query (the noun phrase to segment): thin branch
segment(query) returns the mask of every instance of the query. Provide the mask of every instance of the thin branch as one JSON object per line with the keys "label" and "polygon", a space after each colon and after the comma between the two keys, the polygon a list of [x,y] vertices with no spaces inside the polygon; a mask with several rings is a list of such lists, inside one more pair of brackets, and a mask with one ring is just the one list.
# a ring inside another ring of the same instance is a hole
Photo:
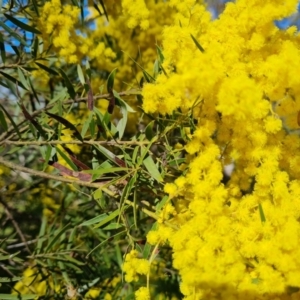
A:
{"label": "thin branch", "polygon": [[[56,103],[51,103],[53,104],[49,104],[43,108],[40,109],[35,111],[31,114],[32,119],[41,113],[50,109],[56,105]],[[70,99],[63,101],[62,105],[77,103],[82,102],[86,102],[87,100],[87,96],[85,97],[78,98],[74,100]],[[123,96],[136,94],[140,93],[138,89],[131,89],[133,90],[124,91],[119,93],[120,96]],[[13,133],[14,129],[13,125],[9,129],[0,136],[0,140],[2,140],[9,137],[9,135]],[[101,94],[103,95],[94,96],[94,100],[104,99],[108,99],[110,98],[110,94]],[[16,126],[18,127],[25,123],[28,120],[23,120]]]}
{"label": "thin branch", "polygon": [[[24,246],[24,243],[16,243],[18,244],[9,245],[5,248],[7,249],[10,249],[19,248]],[[49,237],[46,237],[42,238],[36,239],[29,241],[26,242],[27,245],[36,243],[37,241],[41,240],[43,241],[49,239]]]}
{"label": "thin branch", "polygon": [[[50,174],[40,171],[33,170],[29,168],[20,166],[14,163],[4,160],[0,155],[0,164],[1,164],[11,169],[16,170],[30,174],[34,176],[42,177],[43,178],[50,179],[62,182],[84,186],[94,188],[99,188],[109,184],[110,181],[106,181],[94,183],[77,180],[73,179],[69,179],[64,177]],[[102,189],[107,193],[108,193],[113,196],[115,194],[107,189]]]}
{"label": "thin branch", "polygon": [[63,141],[58,140],[46,141],[19,141],[5,140],[1,142],[0,141],[0,145],[6,145],[27,146],[32,146],[34,145],[38,146],[45,145],[57,145],[74,144],[78,144],[99,145],[106,145],[110,146],[127,145],[140,145],[140,146],[149,144],[152,142],[150,141],[100,141],[96,141],[86,140],[82,142],[82,141],[75,140]]}
{"label": "thin branch", "polygon": [[10,69],[19,67],[21,65],[18,63],[14,64],[10,64],[6,65],[4,64],[0,66],[0,69]]}
{"label": "thin branch", "polygon": [[[85,97],[78,98],[74,100],[70,99],[63,101],[62,105],[77,103],[82,102],[86,102],[87,100],[87,96]],[[40,114],[41,112],[46,111],[50,109],[57,104],[55,103],[51,103],[53,104],[49,104],[45,107],[41,109],[37,110],[30,115],[33,117],[34,117]],[[124,91],[119,93],[120,96],[124,96],[129,95],[136,94],[140,91],[136,89],[131,89],[133,90]],[[110,94],[106,93],[108,94],[96,95],[94,96],[94,100],[107,99],[111,98],[110,97]]]}
{"label": "thin branch", "polygon": [[12,277],[15,277],[15,275],[7,268],[2,264],[1,263],[0,267],[5,271]]}
{"label": "thin branch", "polygon": [[31,252],[28,246],[28,244],[18,224],[15,220],[11,213],[10,213],[8,205],[6,204],[4,200],[0,197],[0,202],[4,207],[5,212],[8,218],[12,223],[16,230],[19,236],[24,244],[25,247],[28,253],[31,254]]}

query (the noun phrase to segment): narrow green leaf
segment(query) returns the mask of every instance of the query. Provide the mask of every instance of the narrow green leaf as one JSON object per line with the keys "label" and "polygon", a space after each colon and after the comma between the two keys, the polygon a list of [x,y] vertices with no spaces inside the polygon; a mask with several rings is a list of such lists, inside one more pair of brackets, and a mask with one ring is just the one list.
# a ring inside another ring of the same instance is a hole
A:
{"label": "narrow green leaf", "polygon": [[[141,146],[140,149],[141,153],[140,156],[137,157],[137,164],[140,166],[143,162],[143,161],[149,150],[153,144],[158,138],[158,136],[154,136],[150,142],[147,146],[148,147]],[[141,135],[141,139],[138,140],[142,140],[144,139],[143,135]]]}
{"label": "narrow green leaf", "polygon": [[89,127],[90,131],[91,139],[94,139],[96,130],[96,120],[95,122],[94,118],[92,118],[90,124],[89,122]]}
{"label": "narrow green leaf", "polygon": [[136,146],[133,152],[132,157],[132,163],[135,164],[136,162],[137,155],[139,150],[139,146]]}
{"label": "narrow green leaf", "polygon": [[157,45],[156,46],[157,51],[159,58],[160,63],[161,65],[164,61],[164,57],[162,49]]}
{"label": "narrow green leaf", "polygon": [[77,260],[69,255],[64,255],[60,257],[57,259],[62,259],[63,261],[68,262],[73,265],[76,265],[81,266],[85,265],[85,263],[78,260]]}
{"label": "narrow green leaf", "polygon": [[[66,268],[64,263],[62,261],[58,261],[58,265],[60,269],[62,272],[62,276],[65,282],[68,283],[70,282],[70,279],[67,272],[66,273]],[[51,266],[51,262],[49,265]],[[49,260],[48,260],[49,262],[51,261]]]}
{"label": "narrow green leaf", "polygon": [[[128,199],[128,198],[135,183],[137,179],[137,173],[135,173],[126,185],[122,192],[122,194],[120,200],[120,206],[122,210],[125,204],[125,200]],[[135,206],[134,209],[136,209]]]}
{"label": "narrow green leaf", "polygon": [[70,222],[69,224],[68,224],[61,229],[56,231],[56,232],[55,236],[51,239],[48,245],[45,250],[45,254],[46,253],[50,250],[51,250],[53,246],[57,243],[59,239],[72,225]]}
{"label": "narrow green leaf", "polygon": [[13,147],[6,153],[8,154],[12,154],[17,152],[20,151],[20,147],[15,146],[17,147]]}
{"label": "narrow green leaf", "polygon": [[146,138],[150,141],[151,141],[154,135],[153,128],[155,121],[153,120],[149,123],[148,124],[145,130],[145,132]]}
{"label": "narrow green leaf", "polygon": [[[53,104],[56,109],[53,110],[52,113],[55,111],[55,112],[60,111],[62,111],[62,102],[67,99],[68,99],[69,96],[66,88],[64,88],[59,92],[50,100],[49,105],[52,104]],[[57,108],[58,106],[58,110]],[[54,105],[55,104],[57,105]]]}
{"label": "narrow green leaf", "polygon": [[266,218],[262,207],[261,203],[258,204],[260,217],[262,223],[265,223],[266,222]]}
{"label": "narrow green leaf", "polygon": [[59,153],[66,162],[74,171],[78,171],[78,168],[77,167],[69,157],[69,156],[64,153],[64,151],[63,151],[58,147],[56,147],[57,152]]}
{"label": "narrow green leaf", "polygon": [[137,207],[137,189],[138,188],[134,187],[133,194],[133,207],[134,221],[134,225],[136,229],[138,229],[137,220],[137,210],[138,212]]}
{"label": "narrow green leaf", "polygon": [[5,17],[11,22],[17,26],[23,29],[23,30],[38,34],[41,34],[41,32],[35,28],[24,23],[10,15],[6,13],[4,13]]}
{"label": "narrow green leaf", "polygon": [[148,243],[146,241],[146,243],[143,250],[143,257],[144,259],[148,259],[151,252],[151,250],[152,246]]}
{"label": "narrow green leaf", "polygon": [[128,115],[126,107],[121,107],[121,109],[120,110],[123,116],[123,118],[122,118],[118,121],[117,128],[119,139],[121,140],[124,134],[127,123],[128,116],[126,115]]}
{"label": "narrow green leaf", "polygon": [[40,104],[40,102],[36,92],[34,88],[31,80],[29,76],[28,78],[31,90],[33,94],[35,99],[36,99],[39,104]]}
{"label": "narrow green leaf", "polygon": [[89,62],[87,59],[86,64],[86,73],[89,79],[91,80],[91,71]]}
{"label": "narrow green leaf", "polygon": [[[123,137],[127,123],[128,117],[128,113],[127,106],[130,110],[132,108],[126,104],[125,101],[123,101],[118,95],[118,100],[120,108],[121,113],[123,116],[124,117],[120,119],[117,125],[116,130],[117,130],[119,135],[119,139],[121,139]],[[119,95],[115,92],[114,90],[114,94]],[[114,132],[113,133],[114,135]]]}
{"label": "narrow green leaf", "polygon": [[119,213],[121,213],[128,208],[128,206],[124,206],[120,209],[118,209],[108,215],[105,216],[107,217],[98,223],[98,224],[94,226],[94,229],[98,228],[106,224],[111,221],[115,218],[121,214]]}
{"label": "narrow green leaf", "polygon": [[93,194],[93,196],[97,201],[97,199],[101,199],[103,195],[102,189],[101,188],[97,189]]}
{"label": "narrow green leaf", "polygon": [[55,70],[40,63],[36,62],[34,63],[37,65],[42,69],[50,74],[54,75],[58,75],[58,74]]}
{"label": "narrow green leaf", "polygon": [[21,87],[26,90],[28,89],[20,82],[20,81],[8,74],[2,71],[0,71],[0,75],[1,74],[7,79],[11,82],[15,84],[13,85],[17,84],[20,88]]}
{"label": "narrow green leaf", "polygon": [[0,255],[0,261],[10,259],[14,259],[14,257],[18,255],[18,253],[19,255],[21,251],[18,251],[18,252],[8,255]]}
{"label": "narrow green leaf", "polygon": [[[101,168],[96,170],[92,170],[93,174],[92,179],[92,181],[94,181],[102,177],[102,175],[109,173],[115,173],[125,171],[129,172],[127,171],[130,169],[126,168],[121,168],[122,167],[118,168]],[[91,172],[89,171],[84,171],[89,173]]]}
{"label": "narrow green leaf", "polygon": [[13,37],[17,39],[22,45],[27,46],[27,44],[25,40],[21,37],[12,29],[4,23],[5,22],[0,21],[0,27],[1,27],[5,30]]}
{"label": "narrow green leaf", "polygon": [[43,159],[45,160],[43,166],[43,170],[44,170],[48,167],[48,163],[51,157],[52,151],[52,146],[50,145],[46,145],[45,157],[44,155]]}
{"label": "narrow green leaf", "polygon": [[39,17],[39,13],[38,8],[37,0],[32,0],[33,6],[34,9],[38,17]]}
{"label": "narrow green leaf", "polygon": [[167,201],[168,201],[169,197],[167,195],[165,196],[160,200],[156,206],[156,212],[159,212],[164,206]]}
{"label": "narrow green leaf", "polygon": [[[6,84],[2,81],[0,79],[0,85],[6,88],[6,89],[10,89],[9,88],[8,82],[10,82],[6,80],[4,81],[8,84]],[[16,95],[15,94],[15,91],[13,90],[11,90],[12,94]]]}
{"label": "narrow green leaf", "polygon": [[102,214],[98,216],[84,222],[79,225],[81,226],[88,226],[98,223],[102,221],[110,215],[107,214]]}
{"label": "narrow green leaf", "polygon": [[202,53],[206,51],[203,49],[203,48],[193,35],[191,33],[191,38],[192,38],[196,46]]}
{"label": "narrow green leaf", "polygon": [[131,178],[126,186],[124,190],[126,190],[125,200],[126,199],[129,197],[129,196],[131,192],[131,191],[135,184],[137,179],[137,173],[135,173]]}
{"label": "narrow green leaf", "polygon": [[115,238],[119,236],[122,236],[125,232],[126,231],[122,231],[120,232],[119,232],[114,235],[110,236],[104,240],[104,241],[99,244],[88,253],[86,257],[88,257],[95,251],[101,248],[102,246],[113,238]]}
{"label": "narrow green leaf", "polygon": [[17,126],[14,121],[10,115],[2,105],[1,103],[0,106],[3,111],[6,115],[10,121],[20,140],[21,139],[22,139],[21,135]]}
{"label": "narrow green leaf", "polygon": [[[43,41],[42,40],[39,44],[38,50],[39,54],[42,54],[44,51],[44,46],[45,46]],[[46,56],[51,49],[52,47],[52,44],[50,44],[47,49],[46,52]],[[34,0],[32,1],[37,1],[35,0]]]}
{"label": "narrow green leaf", "polygon": [[62,124],[67,128],[73,131],[74,136],[79,140],[83,142],[82,136],[80,134],[77,129],[74,125],[64,118],[58,115],[53,114],[48,112],[45,113],[50,116],[56,120],[60,123]]}
{"label": "narrow green leaf", "polygon": [[90,125],[91,122],[93,118],[93,114],[91,113],[90,112],[88,119],[86,119],[82,127],[81,134],[82,137],[84,138],[88,129],[89,129]]}
{"label": "narrow green leaf", "polygon": [[114,162],[115,162],[115,154],[114,154],[110,151],[101,145],[95,145],[95,149],[99,151],[110,160]]}
{"label": "narrow green leaf", "polygon": [[131,113],[135,113],[136,111],[123,100],[118,93],[114,90],[113,89],[113,93],[114,95],[117,100],[116,104],[120,107],[125,106],[127,111]]}
{"label": "narrow green leaf", "polygon": [[90,282],[86,283],[88,284],[83,285],[79,288],[78,289],[78,293],[82,293],[87,290],[88,290],[100,281],[101,279],[102,278],[98,277],[96,278]]}
{"label": "narrow green leaf", "polygon": [[0,110],[0,124],[4,130],[5,131],[9,130],[8,129],[8,126],[6,121],[5,116],[2,110]]}
{"label": "narrow green leaf", "polygon": [[105,161],[103,162],[99,165],[98,163],[98,168],[107,169],[112,168],[112,164],[108,161]]}
{"label": "narrow green leaf", "polygon": [[81,26],[84,26],[84,0],[80,0],[80,9],[81,15],[80,13],[81,17]]}
{"label": "narrow green leaf", "polygon": [[[24,116],[30,123],[30,125],[33,125],[34,127],[44,139],[47,139],[47,135],[43,128],[30,114],[27,110],[25,106],[24,106],[21,102],[20,107]],[[34,129],[32,127],[32,133],[35,135]]]}
{"label": "narrow green leaf", "polygon": [[93,5],[95,9],[96,9],[99,14],[99,16],[103,17],[102,16],[102,14],[96,2],[93,2]]}
{"label": "narrow green leaf", "polygon": [[81,67],[80,64],[77,64],[77,71],[79,79],[82,85],[86,84],[85,83],[84,75]]}
{"label": "narrow green leaf", "polygon": [[[155,81],[155,78],[151,76],[145,71],[143,69],[143,74],[145,79],[147,83],[150,83]],[[152,80],[150,79],[153,78]]]}
{"label": "narrow green leaf", "polygon": [[18,57],[19,58],[20,58],[20,54],[19,50],[17,46],[11,45],[12,48]]}
{"label": "narrow green leaf", "polygon": [[14,282],[22,280],[23,277],[10,277],[12,278],[6,277],[0,277],[0,283]]}
{"label": "narrow green leaf", "polygon": [[19,68],[17,68],[18,75],[19,79],[26,88],[27,90],[31,90],[30,89],[29,85],[21,69]]}
{"label": "narrow green leaf", "polygon": [[85,173],[97,175],[100,175],[108,173],[114,173],[126,171],[127,173],[129,170],[129,168],[118,167],[114,167],[106,168],[100,166],[98,169],[92,170],[88,170],[82,171]]}
{"label": "narrow green leaf", "polygon": [[100,3],[104,12],[105,16],[107,20],[108,22],[109,20],[108,15],[104,4],[103,1],[104,0],[99,0]]}
{"label": "narrow green leaf", "polygon": [[160,65],[158,60],[156,59],[154,63],[153,70],[153,77],[156,79],[159,74],[160,70]]}
{"label": "narrow green leaf", "polygon": [[108,113],[106,111],[103,117],[103,121],[106,125],[110,124],[111,119],[111,115]]}
{"label": "narrow green leaf", "polygon": [[115,76],[117,68],[115,68],[109,75],[107,81],[107,92],[110,93],[113,91],[114,81]]}
{"label": "narrow green leaf", "polygon": [[35,36],[35,37],[32,44],[31,49],[31,53],[33,58],[36,58],[37,57],[37,53],[39,41],[37,36]]}
{"label": "narrow green leaf", "polygon": [[72,230],[70,236],[69,234],[67,249],[70,250],[76,241],[78,232],[77,231],[77,227],[74,227]]}
{"label": "narrow green leaf", "polygon": [[149,156],[145,159],[144,159],[143,163],[146,168],[152,177],[159,182],[162,182],[163,180],[160,173],[159,173],[158,169],[151,156]]}
{"label": "narrow green leaf", "polygon": [[0,53],[3,65],[4,63],[5,65],[6,60],[6,56],[5,45],[3,38],[3,36],[0,32]]}
{"label": "narrow green leaf", "polygon": [[42,238],[45,236],[46,230],[46,229],[48,222],[47,216],[43,215],[41,224],[39,234],[39,238],[37,240],[36,252],[38,255],[42,249],[43,242],[46,240]]}
{"label": "narrow green leaf", "polygon": [[113,114],[114,109],[115,105],[115,97],[113,93],[114,80],[116,72],[116,69],[114,69],[109,75],[107,81],[107,90],[109,94],[109,96],[108,101],[109,99],[109,104],[107,108],[107,112],[110,114]]}
{"label": "narrow green leaf", "polygon": [[70,96],[74,101],[76,94],[76,93],[72,84],[70,80],[64,71],[60,68],[59,71],[64,80]]}
{"label": "narrow green leaf", "polygon": [[29,127],[30,131],[36,140],[37,139],[40,137],[38,137],[36,127],[31,123],[30,122]]}
{"label": "narrow green leaf", "polygon": [[130,56],[129,57],[136,65],[140,67],[143,72],[144,76],[148,83],[149,82],[155,82],[155,78],[152,77],[138,62]]}
{"label": "narrow green leaf", "polygon": [[103,228],[101,229],[106,230],[113,230],[118,229],[124,227],[124,225],[119,223],[110,223],[110,224]]}

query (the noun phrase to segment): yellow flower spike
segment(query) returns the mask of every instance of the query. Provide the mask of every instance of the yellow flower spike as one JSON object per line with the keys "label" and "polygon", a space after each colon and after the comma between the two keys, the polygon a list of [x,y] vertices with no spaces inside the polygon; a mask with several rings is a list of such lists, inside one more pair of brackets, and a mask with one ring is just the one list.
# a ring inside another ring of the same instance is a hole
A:
{"label": "yellow flower spike", "polygon": [[268,116],[264,121],[265,125],[264,126],[267,133],[275,133],[281,130],[282,128],[282,123],[281,119],[273,117],[274,116]]}
{"label": "yellow flower spike", "polygon": [[150,292],[148,288],[146,287],[142,287],[138,289],[135,293],[135,299],[138,300],[148,300],[152,299],[150,297]]}

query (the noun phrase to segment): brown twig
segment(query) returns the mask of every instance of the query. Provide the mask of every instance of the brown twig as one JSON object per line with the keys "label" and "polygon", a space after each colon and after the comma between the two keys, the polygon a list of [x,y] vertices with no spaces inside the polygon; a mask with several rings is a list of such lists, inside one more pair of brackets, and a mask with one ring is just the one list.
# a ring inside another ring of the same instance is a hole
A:
{"label": "brown twig", "polygon": [[9,69],[16,68],[20,66],[19,63],[15,63],[17,64],[10,64],[6,65],[4,64],[0,66],[0,69]]}
{"label": "brown twig", "polygon": [[26,146],[30,146],[37,145],[35,146],[48,145],[57,145],[78,144],[99,145],[117,146],[120,145],[147,145],[153,142],[149,141],[117,141],[119,140],[113,141],[100,141],[86,140],[82,141],[76,140],[62,141],[58,140],[46,141],[19,141],[5,140],[1,142],[0,141],[0,145],[5,145]]}
{"label": "brown twig", "polygon": [[[62,182],[84,186],[94,188],[99,188],[109,184],[110,181],[106,181],[94,183],[71,179],[60,176],[50,174],[40,171],[33,170],[29,168],[17,165],[17,164],[4,160],[0,155],[0,164],[1,164],[11,169],[16,170],[30,174],[34,176],[42,177],[43,178],[50,179]],[[106,189],[103,190],[107,193],[108,193],[113,196],[115,194],[114,193]]]}
{"label": "brown twig", "polygon": [[0,267],[5,271],[12,277],[15,277],[15,275],[7,268],[2,264],[1,263]]}
{"label": "brown twig", "polygon": [[25,247],[28,253],[31,254],[31,252],[29,248],[26,240],[19,226],[10,212],[9,209],[8,205],[4,202],[0,196],[0,202],[4,207],[5,212],[8,218],[12,223],[16,230],[19,236],[24,244]]}

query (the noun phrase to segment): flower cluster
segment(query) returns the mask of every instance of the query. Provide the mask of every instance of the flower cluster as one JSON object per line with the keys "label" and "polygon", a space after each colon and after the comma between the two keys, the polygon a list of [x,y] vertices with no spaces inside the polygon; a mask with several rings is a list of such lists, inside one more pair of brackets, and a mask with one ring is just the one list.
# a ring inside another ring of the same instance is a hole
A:
{"label": "flower cluster", "polygon": [[58,49],[60,56],[70,63],[76,63],[79,61],[76,53],[77,49],[75,42],[76,38],[75,29],[75,25],[78,21],[78,18],[80,10],[79,8],[71,5],[62,5],[60,0],[54,0],[47,2],[43,6],[41,15],[39,19],[41,31],[43,32],[44,41],[49,43],[49,38],[53,40],[54,47]]}
{"label": "flower cluster", "polygon": [[139,254],[137,250],[132,250],[131,252],[126,255],[124,264],[123,265],[123,270],[126,274],[124,279],[128,282],[137,281],[138,279],[138,275],[146,275],[148,274],[150,270],[150,266],[149,262],[145,259],[139,259],[138,256]]}
{"label": "flower cluster", "polygon": [[[187,174],[166,185],[164,190],[169,194],[176,211],[167,222],[160,224],[159,229],[148,234],[148,241],[153,244],[168,241],[173,249],[174,266],[179,270],[182,279],[181,290],[186,299],[272,299],[289,299],[286,292],[289,287],[300,287],[300,250],[297,246],[300,236],[300,176],[298,167],[300,160],[300,138],[292,130],[298,129],[297,114],[300,109],[300,83],[296,73],[300,65],[299,36],[292,27],[285,31],[277,28],[274,21],[290,15],[297,9],[297,1],[252,1],[240,0],[228,4],[218,19],[211,20],[204,6],[194,1],[175,1],[169,1],[174,7],[181,22],[164,28],[163,36],[164,68],[168,74],[161,73],[155,83],[145,85],[143,91],[145,111],[151,113],[171,114],[174,110],[188,111],[193,105],[193,117],[197,122],[196,128],[185,148],[189,158]],[[227,184],[223,184],[223,170],[227,164],[234,164],[234,169]],[[173,234],[166,234],[166,228],[175,223],[178,229],[170,228]],[[200,46],[196,44],[191,35],[195,38]],[[296,292],[290,297],[298,297]]]}
{"label": "flower cluster", "polygon": [[46,2],[42,9],[42,13],[39,19],[39,24],[43,37],[44,42],[47,46],[52,42],[59,55],[60,58],[71,64],[80,63],[82,58],[87,57],[92,60],[102,57],[106,59],[116,59],[116,54],[112,49],[106,45],[102,38],[100,39],[93,35],[89,37],[84,34],[79,25],[79,16],[80,10],[78,7],[67,4],[63,6],[59,0],[51,0],[50,2]]}
{"label": "flower cluster", "polygon": [[137,1],[131,0],[123,0],[122,3],[123,12],[125,16],[128,15],[129,19],[127,23],[129,28],[134,28],[138,26],[138,24],[141,28],[141,29],[145,30],[149,28],[149,23],[148,18],[150,13],[144,1],[142,0]]}

